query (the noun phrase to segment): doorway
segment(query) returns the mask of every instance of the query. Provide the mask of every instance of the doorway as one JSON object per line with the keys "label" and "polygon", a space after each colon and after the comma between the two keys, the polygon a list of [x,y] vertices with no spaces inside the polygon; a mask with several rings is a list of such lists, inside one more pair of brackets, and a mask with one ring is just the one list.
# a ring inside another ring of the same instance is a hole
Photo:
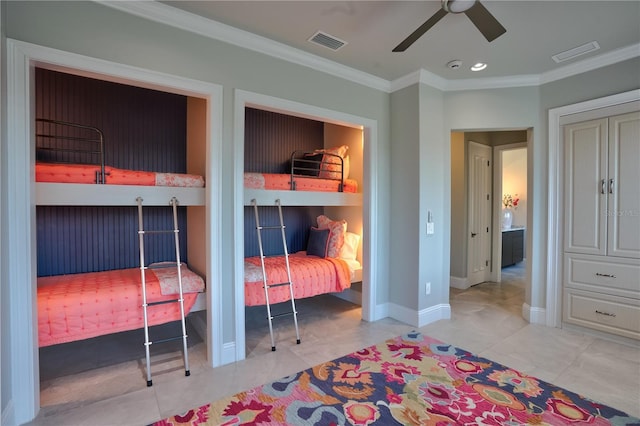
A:
{"label": "doorway", "polygon": [[499,240],[500,250],[496,251],[500,257],[494,280],[500,283],[503,279],[502,274],[506,274],[511,279],[523,280],[526,272],[526,246],[527,202],[528,198],[527,187],[527,142],[518,143],[499,146],[495,148],[494,161],[496,165],[496,199],[500,199],[500,236]]}
{"label": "doorway", "polygon": [[[472,143],[484,145],[493,150],[491,158],[493,167],[490,209],[490,231],[489,282],[501,282],[501,264],[502,234],[501,226],[502,206],[502,151],[521,149],[526,153],[531,134],[529,130],[524,130],[451,131],[451,214],[450,257],[450,287],[464,290],[475,284],[471,277],[472,272],[469,247],[472,232],[477,234],[469,216],[471,208],[469,194],[471,190],[468,163]],[[528,184],[525,179],[523,191],[518,188],[520,199],[517,213],[525,213],[524,217],[518,216],[518,224],[522,223],[526,241],[526,212],[528,208],[526,201],[526,188]],[[524,165],[520,164],[522,173],[527,174],[529,159],[524,159]],[[521,271],[525,275],[526,266]]]}

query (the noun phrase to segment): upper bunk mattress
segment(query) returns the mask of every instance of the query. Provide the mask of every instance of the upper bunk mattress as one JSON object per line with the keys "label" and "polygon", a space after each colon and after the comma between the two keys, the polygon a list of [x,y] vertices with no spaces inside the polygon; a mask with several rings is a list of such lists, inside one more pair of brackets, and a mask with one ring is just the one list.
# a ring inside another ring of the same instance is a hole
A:
{"label": "upper bunk mattress", "polygon": [[[138,329],[144,326],[142,303],[141,273],[139,268],[43,277],[38,278],[38,338],[40,347],[80,340],[123,331]],[[163,272],[147,269],[145,275],[147,302],[177,299],[176,288],[171,286],[176,277],[166,268],[168,272]],[[199,276],[182,266],[183,293],[185,314],[189,312],[196,301],[197,293],[204,290],[204,282]],[[148,325],[156,325],[181,319],[179,303],[167,303],[148,307]],[[174,266],[172,270],[177,272]]]}
{"label": "upper bunk mattress", "polygon": [[[279,190],[290,190],[291,174],[285,174],[261,173],[247,172],[244,175],[244,187],[252,189]],[[300,176],[294,176],[294,181],[296,185],[295,190],[302,191],[334,192],[338,192],[340,180]],[[344,179],[343,192],[358,193],[358,186],[357,181],[350,179]]]}
{"label": "upper bunk mattress", "polygon": [[[105,166],[106,180],[106,184],[121,185],[156,186],[175,187],[204,187],[205,183],[202,176],[190,174],[165,173],[120,169],[109,166]],[[69,183],[96,184],[96,174],[100,172],[100,166],[96,165],[47,163],[38,162],[36,165],[36,182]]]}

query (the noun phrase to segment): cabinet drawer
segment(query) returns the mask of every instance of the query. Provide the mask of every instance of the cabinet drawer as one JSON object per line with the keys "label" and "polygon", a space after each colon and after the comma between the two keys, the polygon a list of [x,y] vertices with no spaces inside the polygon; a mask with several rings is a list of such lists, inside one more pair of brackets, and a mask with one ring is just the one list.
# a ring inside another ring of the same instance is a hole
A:
{"label": "cabinet drawer", "polygon": [[572,288],[578,288],[589,291],[612,294],[625,297],[640,298],[640,262],[633,259],[619,259],[608,257],[593,256],[576,254],[565,254],[565,286]]}
{"label": "cabinet drawer", "polygon": [[570,289],[564,292],[565,300],[564,321],[570,323],[640,340],[640,300],[624,298],[593,293]]}

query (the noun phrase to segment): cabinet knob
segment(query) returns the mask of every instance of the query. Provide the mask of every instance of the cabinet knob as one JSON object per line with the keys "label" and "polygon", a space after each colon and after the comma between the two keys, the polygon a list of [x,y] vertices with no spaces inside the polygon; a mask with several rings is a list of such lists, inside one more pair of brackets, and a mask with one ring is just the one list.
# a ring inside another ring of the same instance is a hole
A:
{"label": "cabinet knob", "polygon": [[610,317],[616,317],[616,314],[606,312],[597,310],[595,310],[595,313],[598,314]]}

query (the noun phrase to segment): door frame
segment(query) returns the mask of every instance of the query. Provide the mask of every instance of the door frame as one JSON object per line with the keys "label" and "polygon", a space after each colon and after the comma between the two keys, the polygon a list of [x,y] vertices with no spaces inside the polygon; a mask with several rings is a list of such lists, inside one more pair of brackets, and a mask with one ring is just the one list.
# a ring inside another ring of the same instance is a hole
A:
{"label": "door frame", "polygon": [[560,327],[562,315],[562,284],[563,273],[562,266],[563,228],[562,221],[563,203],[562,176],[564,171],[563,160],[562,133],[561,119],[574,114],[594,111],[594,119],[598,109],[619,105],[640,100],[640,89],[633,90],[605,97],[577,103],[550,109],[548,113],[548,139],[549,143],[548,154],[548,207],[549,217],[547,231],[548,240],[547,245],[546,305],[546,325],[552,327]]}

